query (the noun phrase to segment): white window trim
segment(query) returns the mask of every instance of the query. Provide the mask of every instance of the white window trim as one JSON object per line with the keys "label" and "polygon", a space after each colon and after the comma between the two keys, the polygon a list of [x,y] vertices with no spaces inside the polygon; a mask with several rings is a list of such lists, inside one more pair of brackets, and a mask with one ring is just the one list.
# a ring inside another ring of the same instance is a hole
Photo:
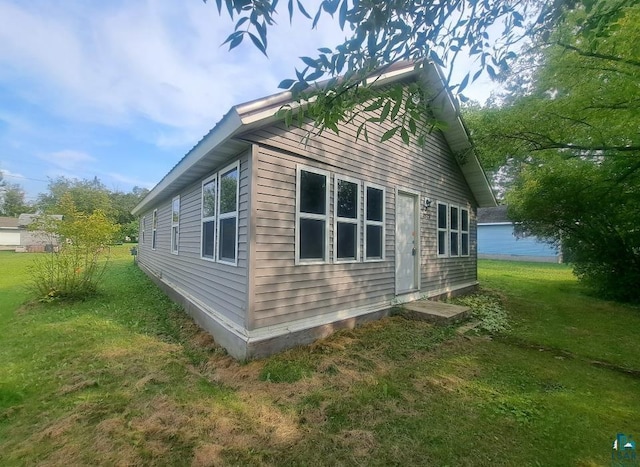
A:
{"label": "white window trim", "polygon": [[[214,256],[217,260],[218,263],[237,266],[238,262],[239,225],[239,197],[240,175],[240,162],[236,161],[221,169],[218,173],[216,200],[216,215],[215,228],[216,232]],[[220,243],[220,221],[229,218],[236,218],[236,230],[234,250],[234,260],[232,261],[220,258],[219,252],[217,250]],[[224,174],[235,169],[237,173],[236,194],[236,202],[235,211],[229,212],[224,214],[220,212],[221,191],[222,185],[221,181]]]}
{"label": "white window trim", "polygon": [[[201,210],[200,233],[200,258],[206,261],[210,261],[215,262],[217,255],[216,256],[217,246],[217,232],[216,223],[218,204],[217,195],[218,197],[218,174],[216,173],[202,180],[201,189]],[[204,217],[204,186],[213,181],[215,181],[216,204],[215,208],[216,210],[213,216]],[[210,258],[203,255],[203,247],[204,239],[203,226],[205,222],[209,222],[214,221],[214,231],[215,235],[213,249],[213,257]]]}
{"label": "white window trim", "polygon": [[[449,257],[449,216],[450,214],[449,209],[449,205],[450,204],[438,201],[436,203],[436,226],[437,230],[436,241],[436,249],[437,257],[442,258]],[[439,214],[441,205],[445,206],[446,217],[445,224],[446,224],[444,228],[439,227]],[[445,232],[444,239],[444,254],[440,254],[439,242],[440,232]]]}
{"label": "white window trim", "polygon": [[[333,255],[333,261],[336,263],[353,263],[360,262],[361,258],[360,250],[361,250],[360,242],[361,234],[361,216],[362,206],[361,199],[362,197],[361,192],[362,182],[358,179],[336,174],[334,177],[334,205],[333,207],[334,211],[333,230],[334,234]],[[338,189],[339,181],[343,181],[356,184],[357,188],[356,213],[356,218],[352,218],[338,217],[337,213],[338,193]],[[337,227],[338,223],[347,223],[356,225],[356,242],[355,249],[356,255],[355,259],[341,259],[337,257],[337,241],[338,243]]]}
{"label": "white window trim", "polygon": [[[460,222],[459,226],[460,228],[459,233],[460,231],[459,251],[461,257],[470,257],[470,225],[471,221],[469,209],[460,207],[459,209],[460,217]],[[462,222],[462,215],[463,211],[467,213],[467,230],[462,230],[463,223]],[[467,234],[467,254],[462,254],[463,250],[462,246],[464,237],[463,234]]]}
{"label": "white window trim", "polygon": [[158,216],[157,209],[154,209],[152,216],[152,250],[156,250],[157,242],[157,232]]}
{"label": "white window trim", "polygon": [[[460,230],[460,222],[461,220],[460,207],[451,203],[449,206],[448,218],[449,226],[449,257],[460,257],[460,237],[461,239]],[[457,236],[457,253],[453,254],[451,251],[452,244],[450,240],[453,233]],[[457,215],[456,213],[457,229],[452,229],[452,221],[453,217],[451,214],[451,209],[456,209]]]}
{"label": "white window trim", "polygon": [[[171,253],[177,255],[178,255],[179,251],[179,239],[180,231],[179,233],[180,215],[180,196],[178,195],[172,199],[171,206]],[[174,205],[177,200],[178,205],[177,210],[178,221],[176,223],[174,220]],[[174,229],[176,230],[176,234],[174,236]],[[177,239],[177,245],[175,242]]]}
{"label": "white window trim", "polygon": [[[363,208],[364,230],[364,242],[363,249],[364,251],[363,262],[380,262],[385,261],[386,253],[386,188],[379,185],[368,183],[364,183]],[[378,226],[382,227],[382,253],[381,258],[372,258],[368,259],[367,254],[367,225]],[[382,191],[382,221],[369,221],[366,217],[368,199],[367,192],[368,187],[369,188],[377,189]]]}
{"label": "white window trim", "polygon": [[144,245],[145,243],[145,232],[146,220],[146,216],[142,216],[141,220],[140,237],[140,243]]}
{"label": "white window trim", "polygon": [[[329,238],[330,204],[330,191],[331,177],[328,171],[300,164],[296,164],[296,201],[295,224],[295,265],[325,264],[328,263],[329,253]],[[300,212],[300,189],[301,171],[304,171],[325,176],[326,180],[325,200],[326,212],[324,215],[319,214],[303,213]],[[300,218],[325,221],[325,247],[324,256],[322,260],[317,259],[307,260],[300,258]]]}

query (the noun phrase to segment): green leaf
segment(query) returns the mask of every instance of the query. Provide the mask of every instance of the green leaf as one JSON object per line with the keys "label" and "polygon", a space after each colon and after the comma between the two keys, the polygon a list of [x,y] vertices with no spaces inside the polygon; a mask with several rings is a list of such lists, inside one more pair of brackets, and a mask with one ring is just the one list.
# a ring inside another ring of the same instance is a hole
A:
{"label": "green leaf", "polygon": [[408,145],[410,142],[410,137],[407,131],[403,126],[401,129],[401,137],[404,143]]}
{"label": "green leaf", "polygon": [[287,79],[283,80],[279,83],[278,88],[283,89],[289,89],[296,81],[292,79]]}
{"label": "green leaf", "polygon": [[385,132],[381,138],[381,142],[387,141],[395,135],[399,128],[400,127],[393,127]]}
{"label": "green leaf", "polygon": [[379,121],[382,122],[387,118],[390,112],[391,108],[391,102],[389,101],[387,101],[384,106],[382,112],[380,116]]}

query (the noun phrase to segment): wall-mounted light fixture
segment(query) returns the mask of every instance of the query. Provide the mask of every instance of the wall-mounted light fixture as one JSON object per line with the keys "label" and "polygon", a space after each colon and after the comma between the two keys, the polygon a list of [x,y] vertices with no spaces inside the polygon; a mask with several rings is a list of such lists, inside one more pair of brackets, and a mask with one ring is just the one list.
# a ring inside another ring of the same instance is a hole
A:
{"label": "wall-mounted light fixture", "polygon": [[432,200],[429,198],[424,198],[423,201],[423,205],[425,209],[429,209],[430,208],[432,204]]}

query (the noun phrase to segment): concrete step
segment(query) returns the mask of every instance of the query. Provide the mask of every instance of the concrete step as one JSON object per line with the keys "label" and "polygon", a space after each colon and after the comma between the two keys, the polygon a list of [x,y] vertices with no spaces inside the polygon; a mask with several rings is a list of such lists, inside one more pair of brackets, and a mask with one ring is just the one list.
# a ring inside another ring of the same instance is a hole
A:
{"label": "concrete step", "polygon": [[426,300],[420,300],[404,304],[403,307],[406,311],[408,316],[413,319],[428,321],[440,325],[447,325],[465,320],[470,316],[471,312],[470,308],[465,306],[455,305],[442,302]]}

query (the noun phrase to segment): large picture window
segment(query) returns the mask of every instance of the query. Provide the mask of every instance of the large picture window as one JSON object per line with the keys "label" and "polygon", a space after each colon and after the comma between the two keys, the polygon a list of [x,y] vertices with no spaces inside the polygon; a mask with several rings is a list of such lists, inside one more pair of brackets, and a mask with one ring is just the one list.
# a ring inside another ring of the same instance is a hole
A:
{"label": "large picture window", "polygon": [[365,208],[364,257],[365,261],[380,260],[384,260],[384,255],[385,233],[384,229],[385,215],[385,192],[384,188],[372,185],[366,184],[364,198]]}
{"label": "large picture window", "polygon": [[219,175],[218,218],[218,261],[228,263],[237,264],[238,197],[239,179],[239,163],[236,163],[222,170]]}
{"label": "large picture window", "polygon": [[334,254],[335,261],[359,261],[360,255],[360,182],[346,177],[336,176],[334,187],[335,191],[334,196],[335,223],[334,236],[335,241]]}
{"label": "large picture window", "polygon": [[202,182],[202,196],[201,219],[202,226],[201,245],[201,255],[203,258],[215,260],[215,239],[216,211],[217,207],[216,203],[217,195],[217,175],[213,175]]}
{"label": "large picture window", "polygon": [[173,197],[172,204],[171,231],[171,252],[174,254],[178,254],[179,236],[180,209],[180,196]]}
{"label": "large picture window", "polygon": [[295,248],[296,262],[327,262],[327,256],[329,205],[328,172],[308,167],[298,166],[297,171],[296,196],[296,244]]}
{"label": "large picture window", "polygon": [[158,218],[157,209],[153,211],[152,220],[152,249],[156,250],[157,234],[157,228]]}

